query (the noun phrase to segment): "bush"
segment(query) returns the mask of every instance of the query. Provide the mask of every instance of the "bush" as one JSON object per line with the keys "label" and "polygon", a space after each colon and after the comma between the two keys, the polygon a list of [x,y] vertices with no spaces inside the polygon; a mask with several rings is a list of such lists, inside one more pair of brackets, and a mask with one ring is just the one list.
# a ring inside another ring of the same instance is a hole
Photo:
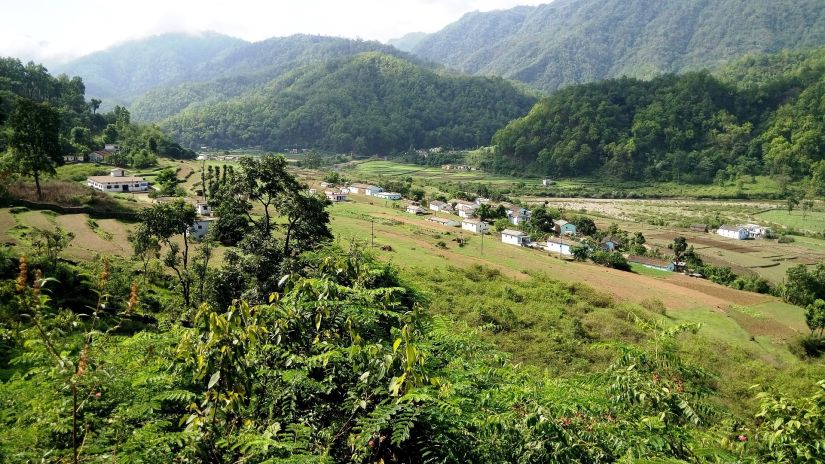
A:
{"label": "bush", "polygon": [[646,299],[640,302],[641,306],[650,311],[661,315],[666,316],[667,309],[662,301],[654,298],[655,299]]}
{"label": "bush", "polygon": [[783,235],[779,237],[778,242],[779,243],[783,244],[794,243],[795,241],[794,237],[787,235]]}
{"label": "bush", "polygon": [[602,250],[598,250],[591,255],[591,259],[594,263],[620,270],[629,271],[630,267],[623,255],[618,252],[610,252]]}
{"label": "bush", "polygon": [[801,359],[818,358],[825,352],[825,338],[809,334],[799,336],[789,342],[789,350],[795,355]]}

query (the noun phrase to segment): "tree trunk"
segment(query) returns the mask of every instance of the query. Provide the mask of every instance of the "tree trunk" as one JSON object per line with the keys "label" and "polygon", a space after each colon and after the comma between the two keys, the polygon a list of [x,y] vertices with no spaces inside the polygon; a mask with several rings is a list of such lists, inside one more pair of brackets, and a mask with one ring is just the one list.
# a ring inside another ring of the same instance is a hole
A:
{"label": "tree trunk", "polygon": [[36,189],[38,201],[42,201],[42,195],[41,188],[39,180],[39,171],[35,171],[34,174],[34,178],[36,186]]}

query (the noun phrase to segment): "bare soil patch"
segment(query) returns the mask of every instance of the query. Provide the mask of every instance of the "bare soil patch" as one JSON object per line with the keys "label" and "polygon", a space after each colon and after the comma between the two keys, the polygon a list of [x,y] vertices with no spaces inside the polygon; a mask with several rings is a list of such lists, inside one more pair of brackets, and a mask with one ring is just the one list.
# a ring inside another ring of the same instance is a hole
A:
{"label": "bare soil patch", "polygon": [[105,240],[92,230],[86,223],[88,216],[80,214],[74,214],[70,215],[61,215],[56,219],[62,228],[75,234],[75,237],[70,244],[67,250],[68,254],[76,257],[86,259],[98,253],[103,254],[126,255],[128,244],[123,237],[119,240]]}
{"label": "bare soil patch", "polygon": [[795,330],[769,317],[754,317],[733,308],[728,308],[723,311],[736,322],[741,327],[750,334],[755,337],[762,336],[767,336],[772,338],[777,341],[782,342],[788,341],[798,334]]}
{"label": "bare soil patch", "polygon": [[722,286],[706,280],[688,277],[680,274],[676,274],[666,279],[675,285],[696,291],[709,296],[738,305],[746,306],[763,303],[769,300],[772,297],[756,293],[742,291]]}
{"label": "bare soil patch", "polygon": [[10,236],[10,232],[12,228],[16,226],[16,222],[13,216],[8,209],[0,209],[0,239],[7,243],[16,243],[16,241]]}

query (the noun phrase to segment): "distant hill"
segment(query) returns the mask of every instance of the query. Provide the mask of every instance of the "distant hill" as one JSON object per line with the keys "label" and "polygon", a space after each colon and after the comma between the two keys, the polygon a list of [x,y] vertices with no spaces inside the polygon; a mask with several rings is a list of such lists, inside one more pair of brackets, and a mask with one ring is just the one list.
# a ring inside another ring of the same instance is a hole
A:
{"label": "distant hill", "polygon": [[558,176],[596,176],[635,180],[671,180],[680,182],[701,183],[739,179],[752,175],[767,174],[786,179],[814,178],[811,185],[825,195],[825,118],[822,110],[825,99],[825,47],[813,50],[746,57],[717,71],[715,76],[706,71],[662,76],[646,81],[629,78],[612,79],[564,88],[537,103],[525,117],[514,120],[494,135],[495,154],[475,161],[488,170],[510,173],[530,173]]}
{"label": "distant hill", "polygon": [[425,38],[429,35],[423,32],[411,32],[399,38],[389,40],[387,43],[402,51],[408,52],[412,52],[415,47]]}
{"label": "distant hill", "polygon": [[470,13],[442,30],[421,39],[412,51],[417,55],[472,74],[497,75],[524,82],[546,91],[553,91],[564,86],[612,77],[626,76],[647,79],[663,74],[719,67],[748,53],[769,52],[825,45],[825,9],[821,0],[557,0],[546,5],[480,13]]}
{"label": "distant hill", "polygon": [[190,79],[194,76],[193,71],[205,63],[223,55],[236,48],[249,44],[243,40],[215,33],[205,33],[197,35],[179,34],[166,34],[129,42],[98,52],[88,55],[52,69],[53,74],[63,73],[73,76],[80,76],[86,86],[88,97],[104,99],[104,107],[110,107],[117,103],[127,103],[136,96],[154,87],[180,82]]}
{"label": "distant hill", "polygon": [[352,40],[342,38],[306,35],[295,35],[287,37],[274,38],[238,47],[211,60],[200,64],[191,71],[187,82],[155,88],[135,99],[129,106],[135,119],[141,121],[155,121],[169,117],[192,105],[219,102],[259,87],[293,69],[311,64],[354,55],[362,52],[377,51],[402,57],[418,62],[419,60],[390,46],[373,41]]}
{"label": "distant hill", "polygon": [[450,146],[455,147],[470,147],[486,144],[495,131],[514,118],[524,115],[536,100],[500,78],[465,77],[439,72],[386,53],[368,52],[349,57],[313,64],[285,74],[262,86],[225,100],[220,99],[192,106],[160,123],[161,127],[170,132],[176,139],[189,146],[207,145],[222,148],[259,146],[274,149],[296,146],[363,154],[386,154],[414,147]]}

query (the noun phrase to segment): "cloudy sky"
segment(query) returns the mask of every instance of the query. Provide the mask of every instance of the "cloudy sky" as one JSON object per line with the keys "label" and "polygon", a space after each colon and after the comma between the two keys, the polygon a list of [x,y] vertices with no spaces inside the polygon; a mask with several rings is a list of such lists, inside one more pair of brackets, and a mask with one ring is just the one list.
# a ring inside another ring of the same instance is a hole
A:
{"label": "cloudy sky", "polygon": [[477,10],[486,11],[522,5],[546,3],[550,0],[236,0],[0,0],[0,56],[9,56],[55,64],[128,40],[169,32],[195,32],[210,30],[253,41],[299,33],[331,35],[384,41],[415,31],[433,32],[458,19],[466,12]]}

